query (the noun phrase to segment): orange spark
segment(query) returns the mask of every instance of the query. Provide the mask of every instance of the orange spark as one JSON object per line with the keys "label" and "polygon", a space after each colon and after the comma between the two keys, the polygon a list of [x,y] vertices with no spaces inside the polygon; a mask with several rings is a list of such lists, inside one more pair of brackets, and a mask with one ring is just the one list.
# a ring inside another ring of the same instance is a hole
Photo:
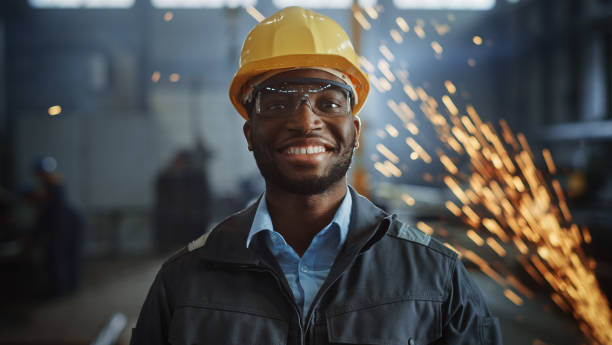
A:
{"label": "orange spark", "polygon": [[446,201],[445,205],[448,210],[452,212],[455,216],[459,217],[461,214],[461,209],[451,201]]}
{"label": "orange spark", "polygon": [[502,257],[506,255],[506,252],[504,248],[496,241],[491,237],[488,237],[486,241],[487,245],[492,249],[500,256],[502,256]]}
{"label": "orange spark", "polygon": [[391,124],[387,124],[385,127],[385,130],[393,137],[397,137],[399,133],[397,129],[393,126]]}
{"label": "orange spark", "polygon": [[470,238],[473,242],[479,246],[481,246],[484,244],[484,240],[473,230],[469,229],[466,234],[468,238]]}
{"label": "orange spark", "polygon": [[418,221],[416,225],[417,228],[422,231],[426,234],[431,235],[434,231],[432,227],[421,221]]}
{"label": "orange spark", "polygon": [[425,163],[429,163],[431,162],[431,158],[427,152],[413,139],[413,138],[409,137],[406,140],[406,142],[421,158]]}
{"label": "orange spark", "polygon": [[404,32],[408,32],[409,30],[409,26],[406,22],[402,17],[397,17],[396,19],[396,23],[400,29]]}
{"label": "orange spark", "polygon": [[441,163],[443,164],[449,173],[453,174],[453,175],[457,173],[458,170],[454,163],[451,161],[449,157],[445,155],[441,155],[440,158]]}
{"label": "orange spark", "polygon": [[407,205],[412,206],[415,204],[415,200],[409,195],[405,193],[403,193],[401,197],[402,199]]}
{"label": "orange spark", "polygon": [[250,6],[246,8],[246,12],[253,18],[257,21],[260,22],[266,18],[256,9],[252,6]]}
{"label": "orange spark", "polygon": [[400,44],[403,42],[403,38],[401,34],[398,30],[394,29],[391,29],[390,31],[390,35],[393,40],[398,44]]}
{"label": "orange spark", "polygon": [[555,174],[556,172],[556,168],[551,154],[549,150],[548,149],[544,149],[542,152],[544,159],[549,171],[551,174]]}
{"label": "orange spark", "polygon": [[384,45],[379,46],[379,50],[382,55],[389,61],[391,62],[394,61],[394,56],[387,46],[383,44]]}
{"label": "orange spark", "polygon": [[391,151],[384,145],[380,143],[379,142],[376,146],[377,151],[378,151],[390,161],[396,164],[399,163],[399,158]]}
{"label": "orange spark", "polygon": [[519,306],[523,304],[523,300],[516,294],[512,291],[508,289],[505,289],[504,291],[504,295],[512,302],[516,305]]}
{"label": "orange spark", "polygon": [[353,11],[353,16],[359,25],[366,31],[371,29],[371,25],[364,15],[358,10],[354,10],[356,11]]}

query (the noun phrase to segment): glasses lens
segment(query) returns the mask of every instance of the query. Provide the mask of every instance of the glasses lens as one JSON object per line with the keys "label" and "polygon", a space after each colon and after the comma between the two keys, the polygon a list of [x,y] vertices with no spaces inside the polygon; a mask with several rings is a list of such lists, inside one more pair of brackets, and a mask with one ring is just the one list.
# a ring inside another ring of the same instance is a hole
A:
{"label": "glasses lens", "polygon": [[291,84],[286,82],[273,85],[268,85],[258,88],[256,95],[256,113],[262,116],[273,117],[291,115],[301,106],[302,102],[307,102],[313,112],[321,116],[342,116],[350,113],[350,92],[341,85],[335,85],[328,82],[320,83],[298,84]]}

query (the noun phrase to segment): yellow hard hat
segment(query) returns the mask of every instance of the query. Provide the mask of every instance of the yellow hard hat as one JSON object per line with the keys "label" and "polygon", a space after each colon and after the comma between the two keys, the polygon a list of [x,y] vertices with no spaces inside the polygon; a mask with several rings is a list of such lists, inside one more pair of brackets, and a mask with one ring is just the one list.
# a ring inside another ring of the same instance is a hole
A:
{"label": "yellow hard hat", "polygon": [[352,113],[357,114],[366,100],[369,90],[369,83],[368,76],[360,69],[357,59],[357,55],[348,36],[338,23],[328,17],[310,10],[299,7],[287,7],[267,18],[254,27],[246,38],[242,48],[239,68],[230,85],[229,92],[230,98],[235,108],[247,120],[248,114],[241,100],[241,96],[246,91],[245,87],[250,79],[258,75],[274,70],[296,68],[313,68],[320,67],[338,70],[350,78],[357,94],[356,101]]}

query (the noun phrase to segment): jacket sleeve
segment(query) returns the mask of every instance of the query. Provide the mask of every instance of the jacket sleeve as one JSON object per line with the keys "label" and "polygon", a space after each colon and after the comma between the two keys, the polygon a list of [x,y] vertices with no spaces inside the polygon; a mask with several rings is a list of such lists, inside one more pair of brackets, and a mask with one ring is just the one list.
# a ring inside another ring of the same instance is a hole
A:
{"label": "jacket sleeve", "polygon": [[136,326],[132,331],[132,335],[130,345],[146,345],[169,344],[168,339],[168,331],[171,319],[171,310],[165,285],[162,278],[163,268],[157,275],[151,287],[141,310]]}
{"label": "jacket sleeve", "polygon": [[451,279],[450,292],[447,300],[443,305],[443,323],[442,338],[434,344],[457,345],[470,345],[474,344],[491,345],[502,345],[501,332],[497,318],[493,317],[488,310],[481,292],[469,276],[467,271],[461,262],[457,259],[455,268]]}

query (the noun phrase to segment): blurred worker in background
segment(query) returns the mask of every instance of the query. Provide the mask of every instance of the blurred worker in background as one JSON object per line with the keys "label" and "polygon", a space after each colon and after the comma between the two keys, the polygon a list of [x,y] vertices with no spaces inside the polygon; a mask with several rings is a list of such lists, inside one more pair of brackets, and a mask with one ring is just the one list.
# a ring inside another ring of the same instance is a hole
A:
{"label": "blurred worker in background", "polygon": [[341,343],[364,344],[501,344],[501,336],[497,320],[491,316],[478,289],[455,254],[437,241],[379,209],[348,186],[346,173],[358,143],[361,126],[357,115],[368,95],[369,81],[357,63],[357,56],[347,35],[338,24],[326,16],[298,7],[288,7],[264,20],[253,29],[244,42],[239,69],[230,86],[230,98],[237,111],[245,118],[244,135],[266,182],[265,192],[254,205],[229,217],[168,260],[157,275],[145,302],[132,337],[132,344],[318,344]]}
{"label": "blurred worker in background", "polygon": [[83,218],[68,201],[66,195],[62,178],[57,171],[57,161],[52,156],[45,156],[35,161],[33,170],[41,185],[32,200],[37,206],[37,215],[33,237],[35,242],[42,246],[45,273],[47,274],[46,285],[46,294],[50,297],[58,297],[69,294],[75,291],[80,281],[81,274],[83,231],[84,223]]}
{"label": "blurred worker in background", "polygon": [[211,193],[205,168],[207,153],[202,146],[200,149],[190,150],[180,150],[172,159],[170,163],[158,176],[156,182],[156,194],[154,214],[155,231],[154,236],[155,247],[160,252],[175,250],[199,235],[207,229],[210,218],[211,200]]}

